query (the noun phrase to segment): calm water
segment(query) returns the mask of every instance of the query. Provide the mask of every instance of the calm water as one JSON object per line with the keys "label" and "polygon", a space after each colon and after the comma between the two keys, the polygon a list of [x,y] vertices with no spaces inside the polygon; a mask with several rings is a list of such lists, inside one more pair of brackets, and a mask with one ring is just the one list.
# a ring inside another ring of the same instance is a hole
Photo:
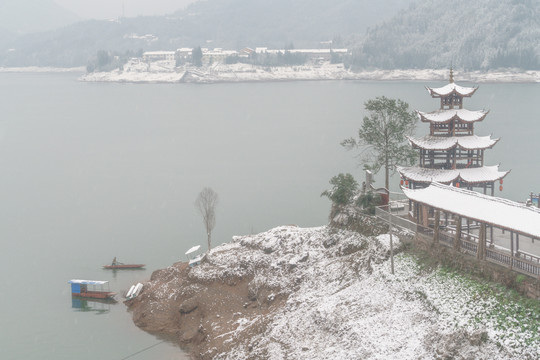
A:
{"label": "calm water", "polygon": [[[342,139],[354,135],[363,115],[363,102],[376,96],[400,97],[419,110],[435,110],[439,103],[428,95],[423,85],[445,85],[414,82],[299,82],[201,85],[131,84],[88,84],[75,81],[76,75],[42,74],[0,74],[0,240],[2,247],[0,262],[1,298],[0,359],[122,359],[162,340],[136,329],[123,304],[107,305],[89,302],[87,312],[74,306],[67,281],[72,278],[110,280],[111,290],[121,293],[134,283],[148,279],[152,271],[184,258],[183,253],[192,245],[205,243],[204,229],[192,203],[203,186],[211,186],[220,196],[214,240],[215,244],[229,241],[231,236],[263,231],[281,224],[318,226],[326,223],[330,202],[319,196],[331,177],[341,172],[351,172],[362,182],[361,170],[353,156],[338,145]],[[540,191],[537,143],[540,126],[534,108],[540,96],[540,84],[484,84],[467,104],[468,109],[491,109],[486,121],[478,126],[478,133],[503,138],[487,155],[488,164],[501,163],[501,169],[512,169],[501,196],[522,201],[530,191]],[[182,351],[170,343],[163,343],[135,356],[131,359],[183,359]],[[116,255],[120,261],[147,263],[146,270],[114,273],[100,269]],[[419,124],[419,133],[427,133],[427,124]]]}

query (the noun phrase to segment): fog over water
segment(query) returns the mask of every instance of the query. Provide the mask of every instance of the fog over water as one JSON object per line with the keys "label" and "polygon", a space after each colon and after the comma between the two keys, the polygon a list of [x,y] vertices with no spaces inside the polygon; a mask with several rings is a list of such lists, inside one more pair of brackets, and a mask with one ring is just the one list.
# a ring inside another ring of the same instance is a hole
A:
{"label": "fog over water", "polygon": [[[232,236],[264,231],[279,225],[319,226],[326,224],[330,203],[319,194],[329,187],[328,179],[341,172],[352,172],[360,183],[364,178],[354,156],[339,145],[340,141],[355,134],[364,115],[363,104],[368,99],[383,95],[407,101],[414,109],[434,111],[440,103],[430,97],[423,87],[445,85],[416,82],[294,82],[198,85],[188,84],[106,84],[77,82],[73,74],[0,74],[0,166],[2,173],[0,177],[0,240],[2,247],[0,266],[2,292],[17,296],[0,296],[3,318],[0,333],[0,359],[71,359],[75,352],[80,359],[121,358],[160,340],[135,328],[123,304],[113,305],[100,316],[73,307],[67,280],[74,278],[111,280],[111,289],[120,293],[134,283],[148,279],[152,271],[184,259],[183,253],[191,246],[205,243],[204,227],[193,205],[198,192],[207,185],[220,195],[214,239],[216,245],[230,240]],[[536,165],[537,117],[533,107],[540,94],[538,84],[484,84],[465,104],[471,111],[483,108],[492,110],[483,123],[478,125],[477,134],[503,138],[493,149],[486,152],[487,164],[501,163],[501,170],[513,169],[499,195],[521,201],[532,191],[537,191],[540,171]],[[110,273],[100,268],[115,257],[124,262],[147,263],[146,271]],[[163,343],[137,359],[173,358],[180,350]],[[429,126],[420,122],[417,133],[426,134]],[[392,186],[396,190],[399,180],[393,177]],[[377,185],[384,183],[381,174],[377,176]]]}

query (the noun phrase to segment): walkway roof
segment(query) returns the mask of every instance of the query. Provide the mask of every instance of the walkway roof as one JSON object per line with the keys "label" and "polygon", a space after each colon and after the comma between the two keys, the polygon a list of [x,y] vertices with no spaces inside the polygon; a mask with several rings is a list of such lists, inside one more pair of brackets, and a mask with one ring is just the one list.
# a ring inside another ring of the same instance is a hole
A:
{"label": "walkway roof", "polygon": [[408,198],[419,203],[425,204],[434,208],[458,215],[477,221],[520,233],[535,238],[540,238],[540,209],[535,207],[528,207],[523,204],[506,199],[486,195],[475,192],[438,183],[432,183],[427,188],[419,189],[413,189],[401,188]]}

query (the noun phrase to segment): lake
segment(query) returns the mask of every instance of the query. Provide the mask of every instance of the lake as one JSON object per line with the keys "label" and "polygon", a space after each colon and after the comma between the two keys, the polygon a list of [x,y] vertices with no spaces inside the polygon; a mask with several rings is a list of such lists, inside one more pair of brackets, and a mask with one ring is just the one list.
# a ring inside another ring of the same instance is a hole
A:
{"label": "lake", "polygon": [[[5,359],[141,359],[183,359],[182,351],[173,344],[136,329],[124,304],[73,303],[67,281],[76,278],[110,281],[111,290],[120,294],[135,283],[148,280],[153,271],[185,259],[184,252],[196,243],[205,246],[206,237],[202,222],[193,205],[197,194],[208,185],[220,195],[213,241],[215,245],[229,241],[232,236],[264,231],[278,225],[295,224],[304,227],[326,225],[330,203],[320,195],[331,177],[342,172],[352,172],[361,184],[364,175],[353,154],[338,145],[343,139],[354,135],[364,115],[363,102],[380,95],[406,100],[415,110],[430,111],[438,109],[439,101],[430,97],[423,86],[441,86],[445,83],[335,81],[250,83],[201,85],[189,84],[119,84],[78,82],[76,74],[0,73],[0,190],[1,292],[2,326],[0,330],[0,358]],[[537,141],[540,126],[535,104],[540,97],[539,84],[482,84],[476,94],[464,103],[469,110],[490,109],[490,114],[477,128],[477,134],[503,138],[486,156],[488,165],[500,163],[503,170],[511,169],[502,193],[497,190],[495,195],[523,201],[531,191],[540,192]],[[110,272],[101,268],[116,256],[120,262],[146,263],[146,270]],[[418,134],[426,134],[429,126],[419,122]],[[393,177],[392,190],[398,189],[399,178]],[[384,185],[382,173],[378,175],[376,185]]]}

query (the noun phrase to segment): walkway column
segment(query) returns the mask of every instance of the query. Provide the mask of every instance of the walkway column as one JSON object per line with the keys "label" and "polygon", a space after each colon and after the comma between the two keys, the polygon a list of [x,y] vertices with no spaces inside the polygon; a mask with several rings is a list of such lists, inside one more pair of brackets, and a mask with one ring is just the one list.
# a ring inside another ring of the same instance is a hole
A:
{"label": "walkway column", "polygon": [[439,232],[440,214],[440,210],[436,209],[435,211],[435,215],[434,232],[434,236],[433,241],[436,243],[440,242],[439,241]]}
{"label": "walkway column", "polygon": [[461,234],[462,222],[462,218],[463,217],[459,216],[457,218],[456,228],[456,232],[454,242],[454,250],[459,252],[460,251],[461,243]]}
{"label": "walkway column", "polygon": [[481,260],[485,259],[486,237],[486,224],[481,222],[480,226],[479,239],[477,249],[477,260]]}

